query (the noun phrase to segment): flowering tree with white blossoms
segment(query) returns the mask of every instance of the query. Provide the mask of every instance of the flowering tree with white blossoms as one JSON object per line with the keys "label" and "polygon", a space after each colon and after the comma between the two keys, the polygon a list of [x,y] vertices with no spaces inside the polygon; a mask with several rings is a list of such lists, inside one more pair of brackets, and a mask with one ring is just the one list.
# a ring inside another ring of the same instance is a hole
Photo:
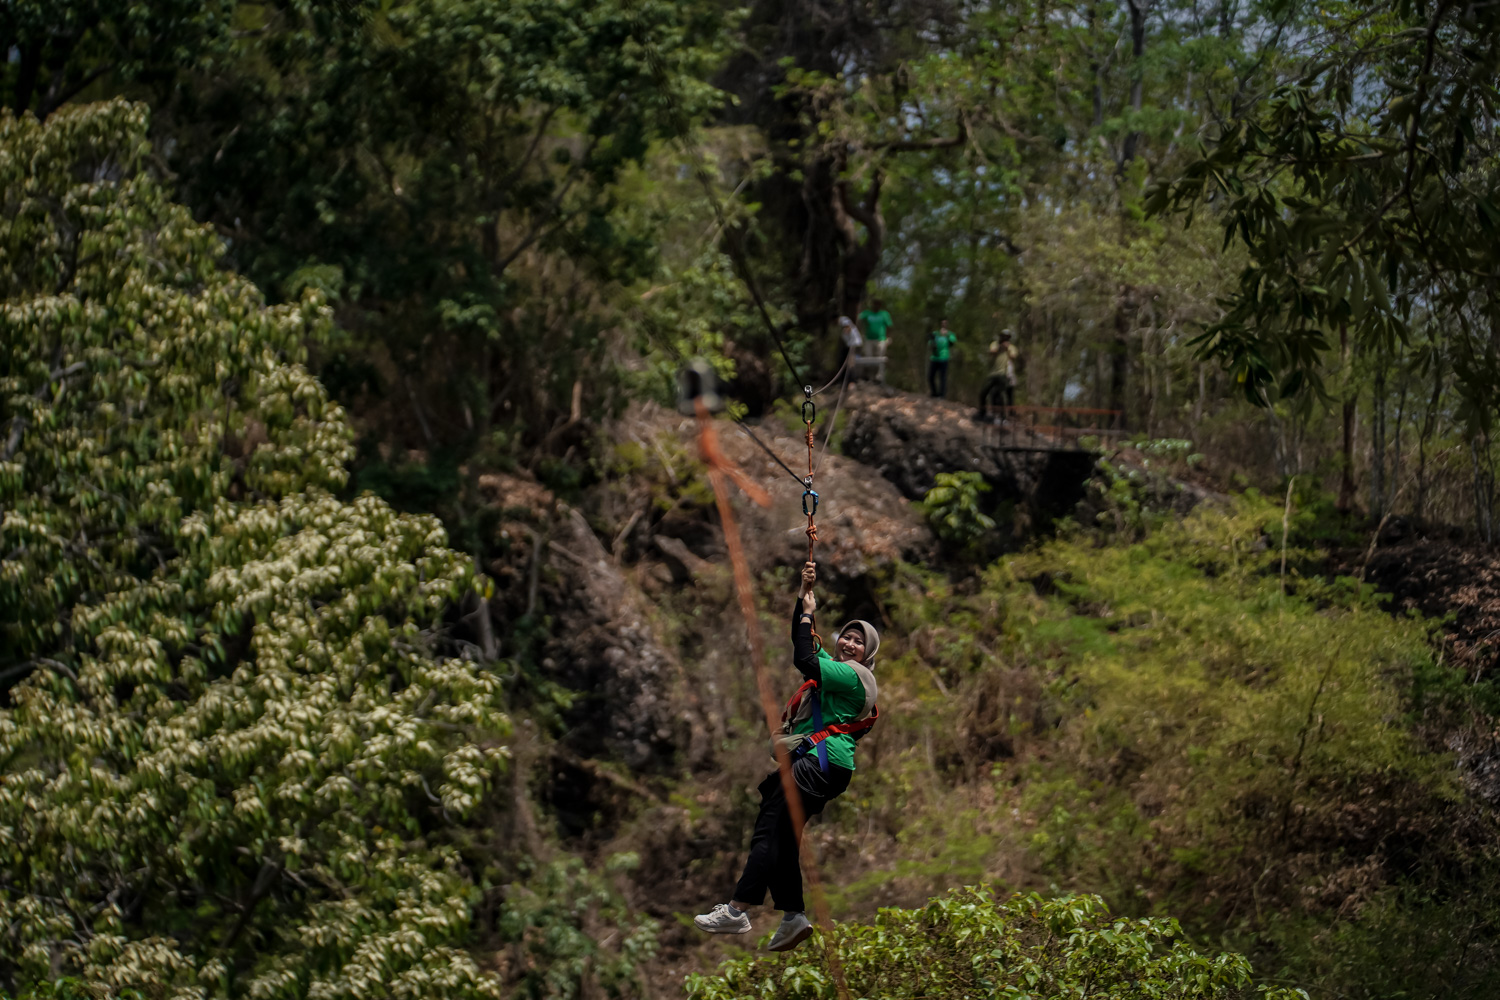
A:
{"label": "flowering tree with white blossoms", "polygon": [[474,582],[434,518],[398,514],[377,498],[339,499],[352,439],[342,412],[302,367],[303,345],[329,328],[330,311],[315,298],[269,308],[252,284],[220,268],[221,240],[190,217],[140,165],[150,154],[143,108],[118,102],[61,111],[47,122],[0,117],[0,789],[0,988],[22,992],[62,975],[110,992],[132,987],[153,996],[346,997],[496,997],[500,984],[465,952],[476,888],[441,831],[476,806],[503,765],[508,725],[497,680],[444,640],[442,612]]}

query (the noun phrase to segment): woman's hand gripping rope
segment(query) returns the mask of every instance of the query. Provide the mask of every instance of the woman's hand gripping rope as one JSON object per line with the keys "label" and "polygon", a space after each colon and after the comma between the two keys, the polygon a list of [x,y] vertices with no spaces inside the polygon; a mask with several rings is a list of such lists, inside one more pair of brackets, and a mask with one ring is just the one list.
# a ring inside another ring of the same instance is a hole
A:
{"label": "woman's hand gripping rope", "polygon": [[815,612],[818,605],[817,599],[813,590],[816,580],[816,563],[809,559],[802,569],[798,600],[801,602],[802,612],[808,619],[811,626],[811,634],[817,649],[823,649],[823,643],[817,631],[815,620]]}
{"label": "woman's hand gripping rope", "polygon": [[803,613],[811,615],[815,612],[817,605],[817,600],[813,590],[816,580],[816,564],[809,560],[804,566],[801,573],[801,585],[799,593],[799,599],[802,605]]}

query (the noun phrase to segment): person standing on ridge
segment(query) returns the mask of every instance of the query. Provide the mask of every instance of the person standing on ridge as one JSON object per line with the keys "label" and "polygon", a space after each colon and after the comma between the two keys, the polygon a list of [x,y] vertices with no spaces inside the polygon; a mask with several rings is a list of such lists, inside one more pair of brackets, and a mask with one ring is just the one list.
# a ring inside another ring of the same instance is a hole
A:
{"label": "person standing on ridge", "polygon": [[1008,418],[1015,403],[1015,391],[1017,379],[1017,365],[1019,350],[1014,343],[1012,331],[1004,328],[990,345],[991,370],[980,392],[979,407],[981,420],[989,415],[989,405],[993,398],[1002,418]]}
{"label": "person standing on ridge", "polygon": [[[883,359],[887,358],[887,344],[893,322],[891,315],[886,309],[882,299],[877,298],[872,301],[871,308],[859,313],[857,319],[863,325],[867,340],[865,353],[866,357]],[[885,363],[878,365],[878,377],[881,382],[885,382]]]}
{"label": "person standing on ridge", "polygon": [[856,370],[850,371],[849,376],[851,380],[857,377],[857,361],[863,341],[860,331],[852,319],[846,316],[840,316],[838,320],[840,330],[841,340],[845,347],[845,352],[843,364],[850,366]]}
{"label": "person standing on ridge", "polygon": [[[873,664],[880,640],[876,629],[866,621],[852,620],[840,629],[832,657],[814,641],[813,630],[815,562],[806,562],[792,619],[793,664],[807,679],[783,713],[782,734],[775,742],[786,746],[791,757],[792,776],[805,818],[821,813],[826,804],[846,790],[853,775],[855,745],[878,718]],[[762,800],[743,873],[730,901],[694,917],[695,926],[708,933],[743,934],[752,930],[747,910],[762,903],[768,889],[784,916],[768,946],[771,951],[790,951],[812,934],[813,925],[805,914],[799,853],[801,830],[795,830],[779,769],[773,771],[758,785]]]}
{"label": "person standing on ridge", "polygon": [[931,395],[936,398],[946,398],[950,355],[956,340],[956,335],[948,329],[948,322],[945,318],[940,321],[939,329],[930,333],[928,339],[929,349],[928,382]]}

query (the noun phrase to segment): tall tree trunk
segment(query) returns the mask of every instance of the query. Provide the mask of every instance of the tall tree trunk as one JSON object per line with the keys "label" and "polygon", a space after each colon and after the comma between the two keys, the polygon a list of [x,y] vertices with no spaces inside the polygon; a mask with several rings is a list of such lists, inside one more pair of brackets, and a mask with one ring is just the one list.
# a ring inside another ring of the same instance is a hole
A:
{"label": "tall tree trunk", "polygon": [[1399,486],[1402,463],[1402,432],[1410,384],[1409,372],[1403,369],[1401,373],[1401,386],[1396,410],[1392,452],[1386,489],[1385,511],[1394,513]]}
{"label": "tall tree trunk", "polygon": [[[1096,56],[1090,61],[1090,71],[1092,79],[1092,95],[1093,127],[1098,130],[1104,122],[1103,99],[1103,85],[1104,63]],[[1088,9],[1086,17],[1091,41],[1090,46],[1091,52],[1097,51],[1092,44],[1098,20],[1098,3],[1094,2]]]}
{"label": "tall tree trunk", "polygon": [[[1130,31],[1132,56],[1130,106],[1132,111],[1137,113],[1142,109],[1143,95],[1143,58],[1145,45],[1146,19],[1151,0],[1127,0],[1130,18]],[[1136,157],[1141,134],[1138,130],[1132,130],[1126,136],[1122,150],[1120,169],[1122,173]]]}
{"label": "tall tree trunk", "polygon": [[[1352,512],[1356,487],[1353,474],[1354,430],[1357,394],[1350,386],[1346,385],[1342,411],[1342,449],[1340,475],[1340,484],[1336,509],[1345,514]],[[1340,341],[1346,382],[1353,382],[1348,370],[1351,355],[1347,324],[1340,324]]]}
{"label": "tall tree trunk", "polygon": [[1121,289],[1115,314],[1114,329],[1110,345],[1109,409],[1119,411],[1119,426],[1122,430],[1130,425],[1126,402],[1129,362],[1129,335],[1133,290],[1128,285]]}
{"label": "tall tree trunk", "polygon": [[[1469,434],[1469,448],[1472,466],[1472,475],[1476,509],[1476,527],[1483,541],[1488,544],[1494,541],[1492,517],[1494,486],[1494,475],[1488,433],[1481,435]],[[1484,450],[1482,459],[1477,445],[1481,436],[1484,442]]]}
{"label": "tall tree trunk", "polygon": [[1423,426],[1419,438],[1419,463],[1417,473],[1415,508],[1415,516],[1419,522],[1425,521],[1428,483],[1427,478],[1427,446],[1433,432],[1440,402],[1443,382],[1442,357],[1439,353],[1433,365],[1434,378],[1432,395],[1424,419]]}
{"label": "tall tree trunk", "polygon": [[1220,39],[1229,40],[1238,6],[1237,0],[1221,0],[1219,15],[1218,31]]}
{"label": "tall tree trunk", "polygon": [[1378,521],[1385,514],[1386,446],[1386,372],[1385,361],[1383,357],[1376,364],[1372,386],[1371,440],[1370,517]]}
{"label": "tall tree trunk", "polygon": [[[857,315],[869,281],[878,265],[883,247],[885,223],[878,206],[883,176],[877,168],[862,198],[851,197],[848,181],[837,181],[833,190],[830,205],[842,246],[842,287],[840,299],[841,314],[853,317]],[[864,229],[865,237],[861,241],[856,223]]]}

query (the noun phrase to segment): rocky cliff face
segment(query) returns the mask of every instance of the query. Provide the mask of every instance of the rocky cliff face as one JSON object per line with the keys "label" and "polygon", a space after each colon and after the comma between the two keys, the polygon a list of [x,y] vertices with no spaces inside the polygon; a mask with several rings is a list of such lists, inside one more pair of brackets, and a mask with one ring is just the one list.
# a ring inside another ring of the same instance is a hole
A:
{"label": "rocky cliff face", "polygon": [[652,603],[616,563],[578,509],[564,508],[554,522],[546,556],[553,580],[547,596],[558,625],[545,649],[551,672],[560,683],[578,693],[567,713],[574,726],[567,742],[574,752],[588,757],[608,756],[635,772],[661,765],[682,753],[690,765],[705,763],[710,752],[703,726],[680,695],[683,689],[681,667],[653,622]]}
{"label": "rocky cliff face", "polygon": [[[994,489],[996,499],[1011,500],[1045,516],[1067,514],[1084,498],[1086,481],[1094,472],[1095,456],[1085,452],[1004,450],[1005,442],[995,427],[975,420],[973,408],[955,402],[926,398],[869,383],[859,383],[852,387],[845,405],[851,413],[843,441],[844,454],[878,471],[910,499],[921,499],[933,485],[938,472],[979,472]],[[1040,448],[1050,442],[1036,441]]]}
{"label": "rocky cliff face", "polygon": [[[506,629],[545,613],[552,620],[533,655],[546,676],[576,694],[563,713],[565,733],[550,750],[555,785],[569,786],[567,800],[550,801],[559,816],[603,809],[622,787],[620,778],[591,763],[609,759],[639,776],[708,768],[734,707],[745,666],[743,630],[730,586],[723,534],[701,466],[696,463],[696,422],[655,406],[630,410],[612,430],[619,444],[632,444],[661,475],[657,480],[638,471],[599,485],[582,508],[563,504],[531,479],[491,474],[481,482],[492,505],[505,513],[499,529],[511,542],[509,556],[487,567],[501,585],[490,607],[501,633],[502,655],[512,655],[525,638]],[[922,516],[892,483],[854,459],[823,453],[816,468],[819,540],[815,554],[825,586],[857,593],[865,576],[897,560],[924,561],[934,556],[935,541]],[[736,489],[732,500],[753,575],[798,568],[808,553],[800,484],[734,425],[719,420],[715,426],[723,453],[770,495],[770,506],[757,506]],[[770,419],[756,434],[791,467],[806,469],[806,439]],[[670,622],[667,606],[689,602],[691,622]]]}

